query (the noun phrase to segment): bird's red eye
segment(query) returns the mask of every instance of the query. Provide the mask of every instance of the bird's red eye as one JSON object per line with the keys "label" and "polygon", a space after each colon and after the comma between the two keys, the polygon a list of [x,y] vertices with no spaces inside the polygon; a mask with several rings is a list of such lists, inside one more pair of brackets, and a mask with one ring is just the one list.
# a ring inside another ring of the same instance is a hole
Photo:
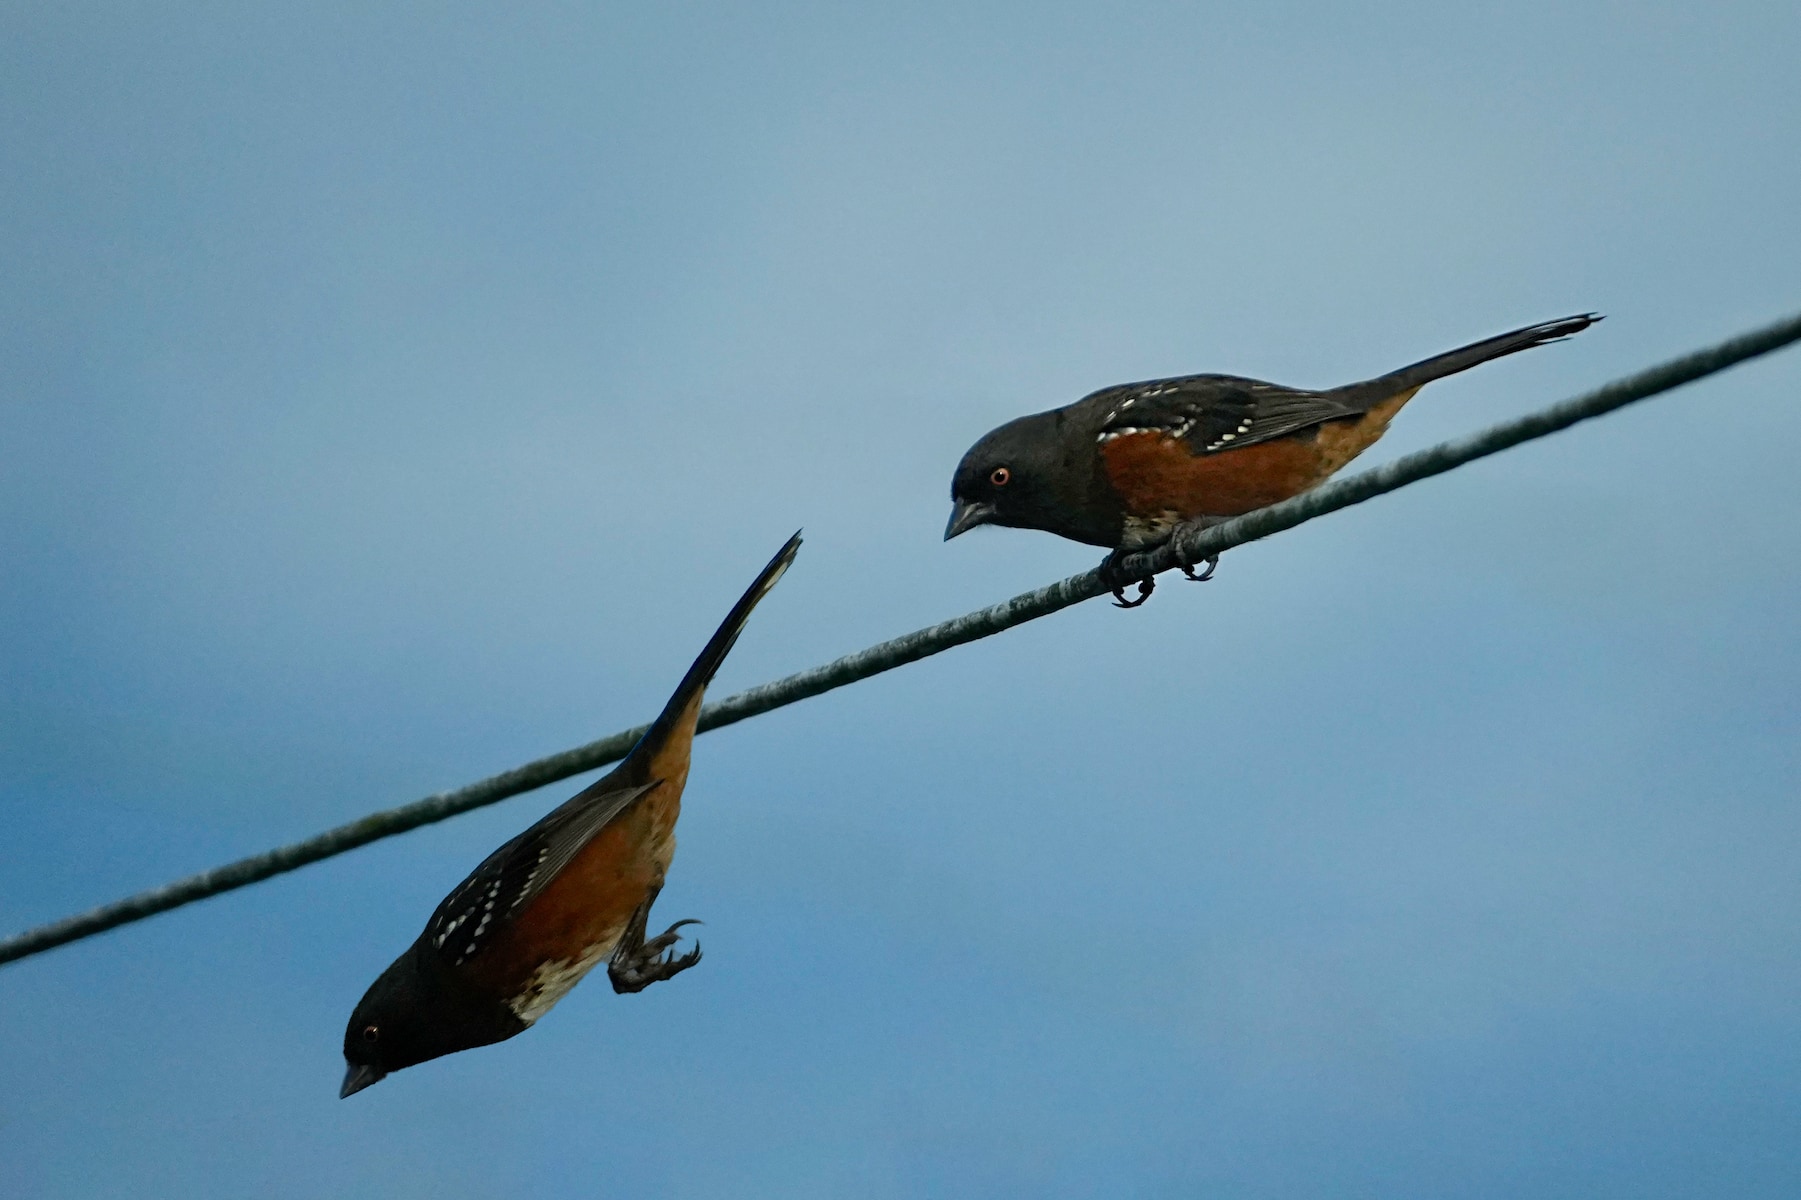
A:
{"label": "bird's red eye", "polygon": [[371,1024],[364,1027],[361,1031],[361,1037],[365,1042],[372,1043],[378,1040],[380,1031],[376,1025]]}
{"label": "bird's red eye", "polygon": [[997,487],[1005,486],[1011,480],[1011,472],[1006,466],[1000,466],[991,471],[990,482]]}

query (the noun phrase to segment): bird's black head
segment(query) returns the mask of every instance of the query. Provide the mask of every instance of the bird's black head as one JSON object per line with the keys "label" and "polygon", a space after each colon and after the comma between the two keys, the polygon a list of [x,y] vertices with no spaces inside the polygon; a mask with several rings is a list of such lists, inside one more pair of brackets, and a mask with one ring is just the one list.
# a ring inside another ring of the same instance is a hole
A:
{"label": "bird's black head", "polygon": [[436,1057],[510,1038],[528,1026],[503,1004],[480,995],[421,939],[406,951],[373,983],[351,1014],[342,1045],[347,1068],[340,1094],[342,1099],[377,1082],[390,1073]]}
{"label": "bird's black head", "polygon": [[958,465],[952,481],[953,511],[944,535],[947,541],[981,524],[1044,530],[1087,543],[1109,547],[1117,544],[1119,517],[1115,500],[1110,493],[1097,494],[1094,438],[1071,423],[1067,408],[1018,418],[991,431],[972,446]]}

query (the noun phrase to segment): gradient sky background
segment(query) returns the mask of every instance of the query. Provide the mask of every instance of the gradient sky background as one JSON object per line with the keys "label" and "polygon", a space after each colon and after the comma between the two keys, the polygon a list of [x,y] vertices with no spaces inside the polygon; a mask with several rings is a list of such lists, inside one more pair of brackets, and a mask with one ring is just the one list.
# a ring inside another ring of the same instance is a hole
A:
{"label": "gradient sky background", "polygon": [[[0,12],[0,919],[8,933],[648,719],[755,568],[799,525],[808,544],[720,677],[718,696],[1091,566],[1095,552],[1039,534],[992,530],[941,545],[952,465],[986,428],[1112,382],[1211,369],[1331,386],[1526,322],[1597,308],[1610,319],[1582,337],[1433,386],[1403,416],[1372,462],[1549,402],[1801,306],[1801,9],[1791,3],[1450,5],[1125,6],[503,6],[6,5]],[[1138,613],[1092,604],[701,740],[663,918],[704,917],[705,965],[635,998],[591,980],[523,1038],[412,1070],[341,1103],[339,1037],[351,1005],[467,868],[574,788],[570,783],[0,971],[0,1194],[25,1197],[1778,1196],[1801,1192],[1801,476],[1801,352],[1794,351],[1232,554],[1205,589],[1172,582]]]}

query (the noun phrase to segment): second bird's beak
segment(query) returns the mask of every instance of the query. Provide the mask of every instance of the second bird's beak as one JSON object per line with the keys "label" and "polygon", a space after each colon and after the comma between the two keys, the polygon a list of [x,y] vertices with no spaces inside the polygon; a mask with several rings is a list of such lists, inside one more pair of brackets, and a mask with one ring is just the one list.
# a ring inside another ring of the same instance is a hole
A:
{"label": "second bird's beak", "polygon": [[384,1078],[387,1073],[369,1064],[348,1064],[340,1093],[340,1099],[346,1098]]}
{"label": "second bird's beak", "polygon": [[955,504],[944,534],[944,540],[949,540],[979,525],[989,523],[995,515],[995,506],[990,503],[958,500]]}

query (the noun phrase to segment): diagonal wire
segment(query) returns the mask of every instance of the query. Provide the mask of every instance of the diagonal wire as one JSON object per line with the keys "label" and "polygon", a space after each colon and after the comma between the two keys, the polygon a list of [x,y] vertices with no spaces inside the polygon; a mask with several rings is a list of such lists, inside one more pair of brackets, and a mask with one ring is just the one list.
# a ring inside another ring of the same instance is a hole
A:
{"label": "diagonal wire", "polygon": [[[1184,536],[1180,544],[1133,556],[1123,565],[1128,573],[1146,576],[1174,568],[1178,547],[1191,562],[1250,542],[1680,386],[1801,340],[1801,313],[1616,381],[1593,391],[1464,438],[1447,441],[1366,472],[1326,484],[1297,497]],[[237,888],[620,760],[648,727],[640,726],[540,759],[464,787],[371,814],[318,835],[173,882],[0,941],[0,965]],[[701,732],[729,725],[991,635],[1109,592],[1093,569],[977,611],[898,637],[815,668],[743,691],[704,708],[698,719]]]}

